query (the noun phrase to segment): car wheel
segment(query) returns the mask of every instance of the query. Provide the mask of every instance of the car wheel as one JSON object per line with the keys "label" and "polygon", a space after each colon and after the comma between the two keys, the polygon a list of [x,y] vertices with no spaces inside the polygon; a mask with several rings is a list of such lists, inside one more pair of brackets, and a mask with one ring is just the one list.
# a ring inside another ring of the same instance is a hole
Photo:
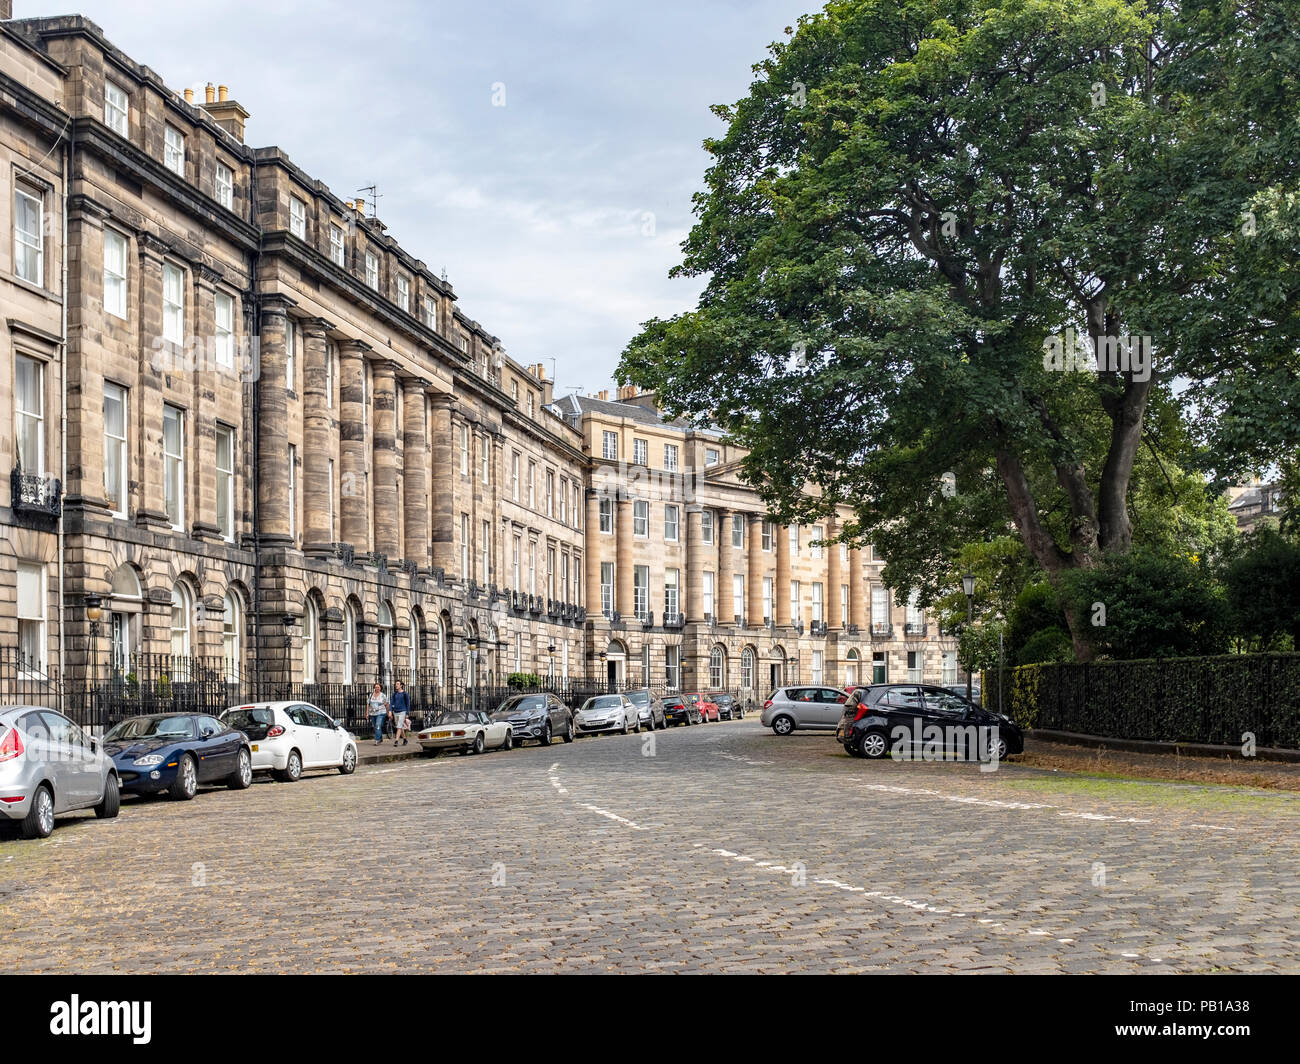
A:
{"label": "car wheel", "polygon": [[283,782],[294,783],[300,779],[302,772],[302,762],[300,752],[295,749],[290,752],[285,769],[277,773],[277,778]]}
{"label": "car wheel", "polygon": [[52,832],[54,825],[54,801],[52,793],[48,786],[41,784],[33,795],[31,807],[21,824],[21,833],[25,839],[47,838]]}
{"label": "car wheel", "polygon": [[356,747],[349,744],[344,750],[342,762],[339,768],[339,772],[344,775],[349,775],[355,772],[357,765],[357,752]]}
{"label": "car wheel", "polygon": [[996,744],[996,756],[998,760],[1003,760],[1007,758],[1009,753],[1009,748],[1005,738],[999,735]]}
{"label": "car wheel", "polygon": [[864,733],[858,741],[858,750],[861,757],[872,759],[884,758],[888,752],[888,739],[885,733],[879,730],[871,730]]}
{"label": "car wheel", "polygon": [[774,733],[780,736],[786,736],[792,733],[795,729],[795,723],[792,717],[783,714],[776,717],[773,721],[771,726]]}
{"label": "car wheel", "polygon": [[735,715],[736,719],[744,719],[744,713],[743,709],[737,711]]}
{"label": "car wheel", "polygon": [[572,718],[572,717],[569,718],[563,738],[565,743],[571,743],[576,739],[576,734]]}
{"label": "car wheel", "polygon": [[549,746],[552,742],[552,730],[549,718],[545,723],[539,741],[542,746]]}
{"label": "car wheel", "polygon": [[94,809],[96,817],[102,819],[112,819],[118,816],[120,809],[120,787],[118,779],[115,773],[110,773],[105,781],[104,790],[101,801]]}
{"label": "car wheel", "polygon": [[862,756],[852,742],[842,744],[846,753],[855,758]]}
{"label": "car wheel", "polygon": [[197,773],[195,763],[192,757],[187,754],[182,756],[174,783],[168,790],[169,797],[176,800],[187,801],[195,797],[197,790]]}
{"label": "car wheel", "polygon": [[234,790],[246,789],[251,785],[253,776],[251,762],[251,753],[245,749],[241,749],[238,754],[236,769],[227,781],[228,788]]}
{"label": "car wheel", "polygon": [[513,747],[513,734],[511,730],[507,729],[501,748],[504,751],[510,751]]}
{"label": "car wheel", "polygon": [[477,734],[471,748],[472,755],[479,755],[483,753],[485,749],[485,742],[483,732],[480,730]]}

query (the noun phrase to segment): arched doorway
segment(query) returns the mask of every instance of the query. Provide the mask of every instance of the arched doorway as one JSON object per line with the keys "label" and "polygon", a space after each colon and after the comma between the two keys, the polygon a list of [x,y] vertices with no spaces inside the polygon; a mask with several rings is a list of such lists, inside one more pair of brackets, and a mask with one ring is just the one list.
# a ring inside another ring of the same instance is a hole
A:
{"label": "arched doorway", "polygon": [[844,680],[846,687],[858,684],[859,666],[859,655],[857,649],[849,649],[846,655]]}
{"label": "arched doorway", "polygon": [[769,690],[774,691],[785,684],[786,654],[780,646],[773,648],[768,666]]}
{"label": "arched doorway", "polygon": [[609,684],[616,687],[621,687],[624,683],[626,678],[627,648],[621,641],[614,639],[609,642],[606,653],[606,679]]}

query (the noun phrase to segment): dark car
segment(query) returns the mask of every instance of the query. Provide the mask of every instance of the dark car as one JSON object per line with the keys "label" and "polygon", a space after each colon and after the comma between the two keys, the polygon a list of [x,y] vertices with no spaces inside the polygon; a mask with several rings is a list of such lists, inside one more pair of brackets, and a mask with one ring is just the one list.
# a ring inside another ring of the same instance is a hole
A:
{"label": "dark car", "polygon": [[654,697],[651,691],[643,688],[626,692],[626,697],[637,707],[641,726],[653,730],[667,727],[666,715],[663,703],[660,699]]}
{"label": "dark car", "polygon": [[876,685],[867,689],[863,701],[856,709],[846,708],[836,731],[836,738],[853,757],[882,758],[895,749],[905,752],[912,747],[929,748],[932,741],[941,740],[944,757],[978,758],[990,747],[996,748],[997,759],[1024,752],[1023,730],[1009,718],[988,711],[943,687],[905,683]]}
{"label": "dark car", "polygon": [[526,740],[535,740],[541,745],[549,745],[557,734],[567,742],[573,742],[575,735],[572,711],[552,693],[543,693],[514,695],[507,698],[492,715],[492,720],[508,722],[511,726],[514,744],[520,744]]}
{"label": "dark car", "polygon": [[681,724],[690,725],[703,723],[703,718],[697,705],[689,702],[681,695],[672,695],[662,698],[666,724],[675,726]]}
{"label": "dark car", "polygon": [[104,736],[103,747],[116,766],[123,791],[130,793],[156,793],[166,791],[171,798],[188,800],[194,797],[200,784],[222,784],[234,789],[246,789],[252,782],[252,757],[248,739],[243,733],[208,715],[171,713],[129,718],[115,726]]}
{"label": "dark car", "polygon": [[743,703],[724,692],[709,692],[705,696],[718,707],[720,719],[725,720],[743,719],[744,713]]}

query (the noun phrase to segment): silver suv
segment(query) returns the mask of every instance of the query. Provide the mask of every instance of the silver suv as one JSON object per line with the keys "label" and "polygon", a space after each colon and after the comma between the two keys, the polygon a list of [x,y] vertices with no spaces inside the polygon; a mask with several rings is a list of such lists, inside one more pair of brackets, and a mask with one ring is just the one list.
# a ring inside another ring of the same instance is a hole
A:
{"label": "silver suv", "polygon": [[92,807],[99,818],[112,818],[118,816],[120,797],[119,781],[112,760],[106,756],[99,741],[91,737],[69,719],[54,710],[32,706],[0,707],[0,816],[18,823],[25,838],[46,838],[53,832],[55,815]]}
{"label": "silver suv", "polygon": [[776,690],[765,703],[759,719],[763,726],[771,727],[777,735],[785,736],[797,729],[834,731],[838,725],[848,696],[843,690],[821,685],[792,685]]}

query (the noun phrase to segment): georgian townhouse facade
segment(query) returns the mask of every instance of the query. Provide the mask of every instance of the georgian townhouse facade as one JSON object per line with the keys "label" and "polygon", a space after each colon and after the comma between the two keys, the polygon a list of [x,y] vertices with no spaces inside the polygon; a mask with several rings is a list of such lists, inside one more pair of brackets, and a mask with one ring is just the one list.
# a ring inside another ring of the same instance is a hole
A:
{"label": "georgian townhouse facade", "polygon": [[950,649],[918,610],[896,607],[869,550],[850,552],[832,542],[839,527],[775,528],[739,474],[740,453],[713,432],[664,421],[648,395],[556,399],[543,364],[523,365],[459,306],[452,284],[403,247],[361,201],[342,200],[279,149],[245,144],[246,109],[221,85],[177,94],[81,16],[0,21],[0,128],[10,240],[0,258],[6,344],[0,391],[14,425],[0,440],[0,459],[11,475],[0,489],[0,629],[29,673],[89,679],[352,685],[403,678],[433,687],[501,682],[511,674],[748,691],[758,698],[780,683],[956,678]]}

